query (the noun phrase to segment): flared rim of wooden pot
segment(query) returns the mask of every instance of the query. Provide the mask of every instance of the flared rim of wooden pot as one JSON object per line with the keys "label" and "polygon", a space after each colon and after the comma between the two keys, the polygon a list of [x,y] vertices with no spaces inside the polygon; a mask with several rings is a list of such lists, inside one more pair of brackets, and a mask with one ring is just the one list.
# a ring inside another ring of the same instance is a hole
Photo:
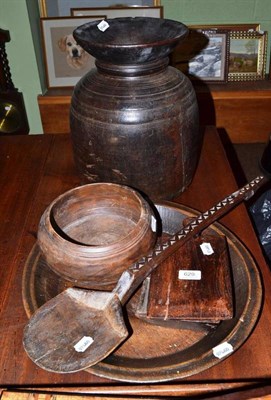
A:
{"label": "flared rim of wooden pot", "polygon": [[99,60],[106,60],[113,63],[123,63],[128,64],[136,62],[146,62],[165,57],[169,54],[178,43],[188,35],[189,31],[188,27],[182,23],[178,21],[168,19],[148,17],[122,17],[120,18],[105,19],[109,26],[105,31],[101,31],[98,27],[100,21],[95,20],[82,25],[78,27],[73,31],[73,35],[78,43],[90,54]]}

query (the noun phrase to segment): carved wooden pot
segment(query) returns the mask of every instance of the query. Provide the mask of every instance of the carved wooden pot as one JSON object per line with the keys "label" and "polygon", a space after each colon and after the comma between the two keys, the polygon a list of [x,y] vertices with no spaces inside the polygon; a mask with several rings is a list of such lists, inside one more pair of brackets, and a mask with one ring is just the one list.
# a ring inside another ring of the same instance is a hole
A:
{"label": "carved wooden pot", "polygon": [[156,239],[156,233],[152,223],[152,212],[150,206],[139,193],[128,187],[120,185],[107,183],[87,184],[71,190],[63,194],[53,201],[45,211],[41,218],[38,231],[38,243],[44,257],[51,269],[64,278],[72,282],[77,286],[96,289],[106,289],[110,290],[114,287],[122,272],[152,248]]}
{"label": "carved wooden pot", "polygon": [[198,128],[198,110],[195,92],[189,79],[178,70],[168,65],[168,55],[174,48],[188,33],[188,28],[180,22],[164,19],[139,17],[137,18],[119,18],[107,20],[109,27],[104,33],[98,29],[96,21],[85,24],[77,28],[73,34],[79,44],[88,52],[96,58],[96,67],[87,73],[75,86],[71,103],[70,122],[75,162],[83,183],[92,182],[114,182],[128,185],[140,190],[149,195],[153,199],[172,199],[187,188],[194,175],[201,147],[201,139]]}

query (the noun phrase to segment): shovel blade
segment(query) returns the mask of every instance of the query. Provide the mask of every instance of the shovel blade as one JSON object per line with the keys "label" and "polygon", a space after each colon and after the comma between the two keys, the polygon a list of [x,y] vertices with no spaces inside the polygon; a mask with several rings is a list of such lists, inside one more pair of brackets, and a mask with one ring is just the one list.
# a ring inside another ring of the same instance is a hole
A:
{"label": "shovel blade", "polygon": [[118,297],[113,293],[92,291],[81,289],[69,288],[46,303],[33,314],[25,328],[23,343],[25,350],[34,363],[45,370],[58,373],[71,373],[85,369],[99,362],[112,352],[129,335],[123,319],[121,304]]}

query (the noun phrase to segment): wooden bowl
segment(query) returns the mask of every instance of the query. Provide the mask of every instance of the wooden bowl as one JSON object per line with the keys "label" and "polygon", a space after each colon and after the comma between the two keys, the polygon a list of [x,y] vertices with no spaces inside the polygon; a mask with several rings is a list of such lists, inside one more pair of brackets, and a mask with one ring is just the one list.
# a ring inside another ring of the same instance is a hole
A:
{"label": "wooden bowl", "polygon": [[77,187],[63,194],[53,201],[45,211],[41,218],[38,231],[38,244],[48,264],[52,270],[62,277],[73,282],[76,286],[95,289],[103,289],[110,290],[114,287],[122,272],[151,249],[155,243],[156,235],[152,227],[152,210],[147,201],[136,191],[126,186],[108,183],[97,183]]}

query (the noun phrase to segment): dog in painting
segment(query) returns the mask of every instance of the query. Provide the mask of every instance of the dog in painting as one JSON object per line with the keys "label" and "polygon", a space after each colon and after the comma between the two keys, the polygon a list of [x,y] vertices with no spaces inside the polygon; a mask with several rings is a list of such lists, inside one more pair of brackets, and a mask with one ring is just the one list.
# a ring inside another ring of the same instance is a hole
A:
{"label": "dog in painting", "polygon": [[81,46],[77,44],[72,34],[69,34],[59,39],[58,43],[58,47],[59,47],[61,51],[66,53],[66,59],[69,66],[74,69],[82,69],[86,66],[89,56],[89,55]]}

